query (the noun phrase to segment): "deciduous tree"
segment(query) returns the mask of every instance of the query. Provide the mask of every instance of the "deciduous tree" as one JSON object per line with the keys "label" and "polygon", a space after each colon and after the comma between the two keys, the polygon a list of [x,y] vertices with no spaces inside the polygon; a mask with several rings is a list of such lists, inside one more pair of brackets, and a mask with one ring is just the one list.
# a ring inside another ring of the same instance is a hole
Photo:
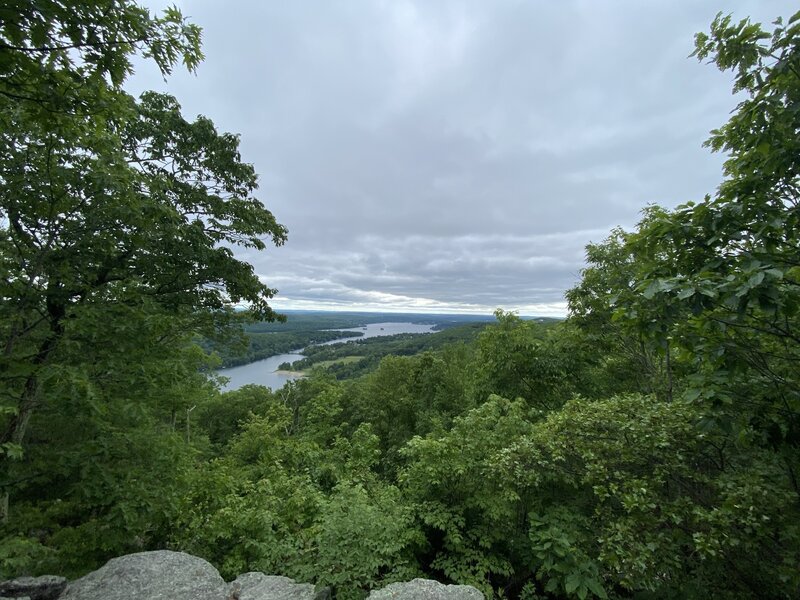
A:
{"label": "deciduous tree", "polygon": [[[131,58],[136,51],[154,60],[165,75],[180,61],[192,70],[201,58],[199,28],[187,23],[175,8],[158,18],[129,0],[87,1],[15,2],[0,11],[0,273],[0,462],[20,454],[28,423],[36,409],[59,396],[55,389],[77,373],[87,344],[106,345],[112,354],[116,336],[125,335],[124,309],[135,311],[146,321],[146,315],[173,315],[176,326],[163,337],[172,340],[179,331],[185,338],[201,326],[217,326],[232,303],[247,303],[255,315],[269,319],[275,316],[267,301],[275,292],[258,279],[252,266],[234,257],[234,246],[264,249],[266,238],[280,245],[287,232],[253,194],[258,186],[255,170],[240,158],[237,135],[217,132],[209,119],[185,120],[174,97],[148,92],[136,101],[120,87],[131,70]],[[105,323],[111,337],[97,337],[97,322]]]}

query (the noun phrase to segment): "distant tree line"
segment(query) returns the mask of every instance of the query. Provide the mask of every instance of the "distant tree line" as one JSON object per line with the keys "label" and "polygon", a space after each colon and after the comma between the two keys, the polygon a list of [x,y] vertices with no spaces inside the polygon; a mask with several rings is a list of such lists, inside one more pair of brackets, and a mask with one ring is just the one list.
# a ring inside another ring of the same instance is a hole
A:
{"label": "distant tree line", "polygon": [[246,364],[280,354],[295,352],[315,344],[323,343],[342,338],[355,338],[363,336],[361,332],[344,331],[318,330],[320,331],[295,331],[268,333],[245,333],[243,337],[238,344],[214,344],[208,340],[201,342],[204,348],[217,354],[223,367],[230,367]]}
{"label": "distant tree line", "polygon": [[347,379],[363,375],[377,368],[382,358],[389,355],[398,356],[410,356],[425,351],[438,350],[446,345],[458,342],[474,341],[480,332],[488,323],[480,322],[448,327],[434,334],[419,334],[409,333],[381,336],[322,346],[309,346],[302,353],[306,358],[290,363],[283,363],[278,367],[285,370],[306,371],[321,363],[332,363],[324,366],[328,373],[332,374],[338,379]]}

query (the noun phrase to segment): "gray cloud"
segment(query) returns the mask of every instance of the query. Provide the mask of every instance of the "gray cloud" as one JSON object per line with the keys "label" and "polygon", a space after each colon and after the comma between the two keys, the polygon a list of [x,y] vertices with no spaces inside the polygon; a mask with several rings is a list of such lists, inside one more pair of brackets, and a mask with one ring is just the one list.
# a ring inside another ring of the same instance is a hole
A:
{"label": "gray cloud", "polygon": [[[207,114],[224,130],[242,133],[242,154],[261,174],[260,198],[291,231],[288,245],[261,253],[242,253],[268,284],[281,290],[275,306],[484,312],[500,307],[536,314],[564,314],[563,292],[578,280],[586,243],[602,240],[613,225],[633,226],[647,202],[673,206],[713,191],[720,181],[721,158],[700,147],[709,130],[724,122],[735,103],[728,76],[688,58],[694,33],[706,29],[720,6],[710,1],[528,2],[383,1],[345,2],[204,2],[182,1],[183,12],[204,28],[206,59],[195,76],[177,73],[165,85],[145,63],[130,83],[131,90],[165,89],[177,96],[188,115]],[[787,0],[745,1],[726,2],[725,10],[766,22],[795,9]]]}

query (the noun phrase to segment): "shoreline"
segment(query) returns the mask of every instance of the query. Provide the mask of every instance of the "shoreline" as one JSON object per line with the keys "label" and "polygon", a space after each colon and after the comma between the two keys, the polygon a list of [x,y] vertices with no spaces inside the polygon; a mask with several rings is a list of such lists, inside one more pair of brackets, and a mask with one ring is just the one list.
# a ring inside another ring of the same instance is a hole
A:
{"label": "shoreline", "polygon": [[300,377],[306,377],[307,373],[303,371],[281,370],[276,370],[272,372],[277,375],[285,376]]}

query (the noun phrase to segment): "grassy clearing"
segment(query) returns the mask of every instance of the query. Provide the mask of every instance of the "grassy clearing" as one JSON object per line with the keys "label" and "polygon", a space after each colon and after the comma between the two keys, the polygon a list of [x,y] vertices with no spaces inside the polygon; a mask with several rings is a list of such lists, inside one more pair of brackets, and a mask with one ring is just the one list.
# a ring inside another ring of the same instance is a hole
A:
{"label": "grassy clearing", "polygon": [[342,358],[330,360],[322,361],[314,364],[313,367],[318,367],[327,368],[334,364],[347,364],[359,361],[364,357],[362,356],[354,356],[347,356]]}

